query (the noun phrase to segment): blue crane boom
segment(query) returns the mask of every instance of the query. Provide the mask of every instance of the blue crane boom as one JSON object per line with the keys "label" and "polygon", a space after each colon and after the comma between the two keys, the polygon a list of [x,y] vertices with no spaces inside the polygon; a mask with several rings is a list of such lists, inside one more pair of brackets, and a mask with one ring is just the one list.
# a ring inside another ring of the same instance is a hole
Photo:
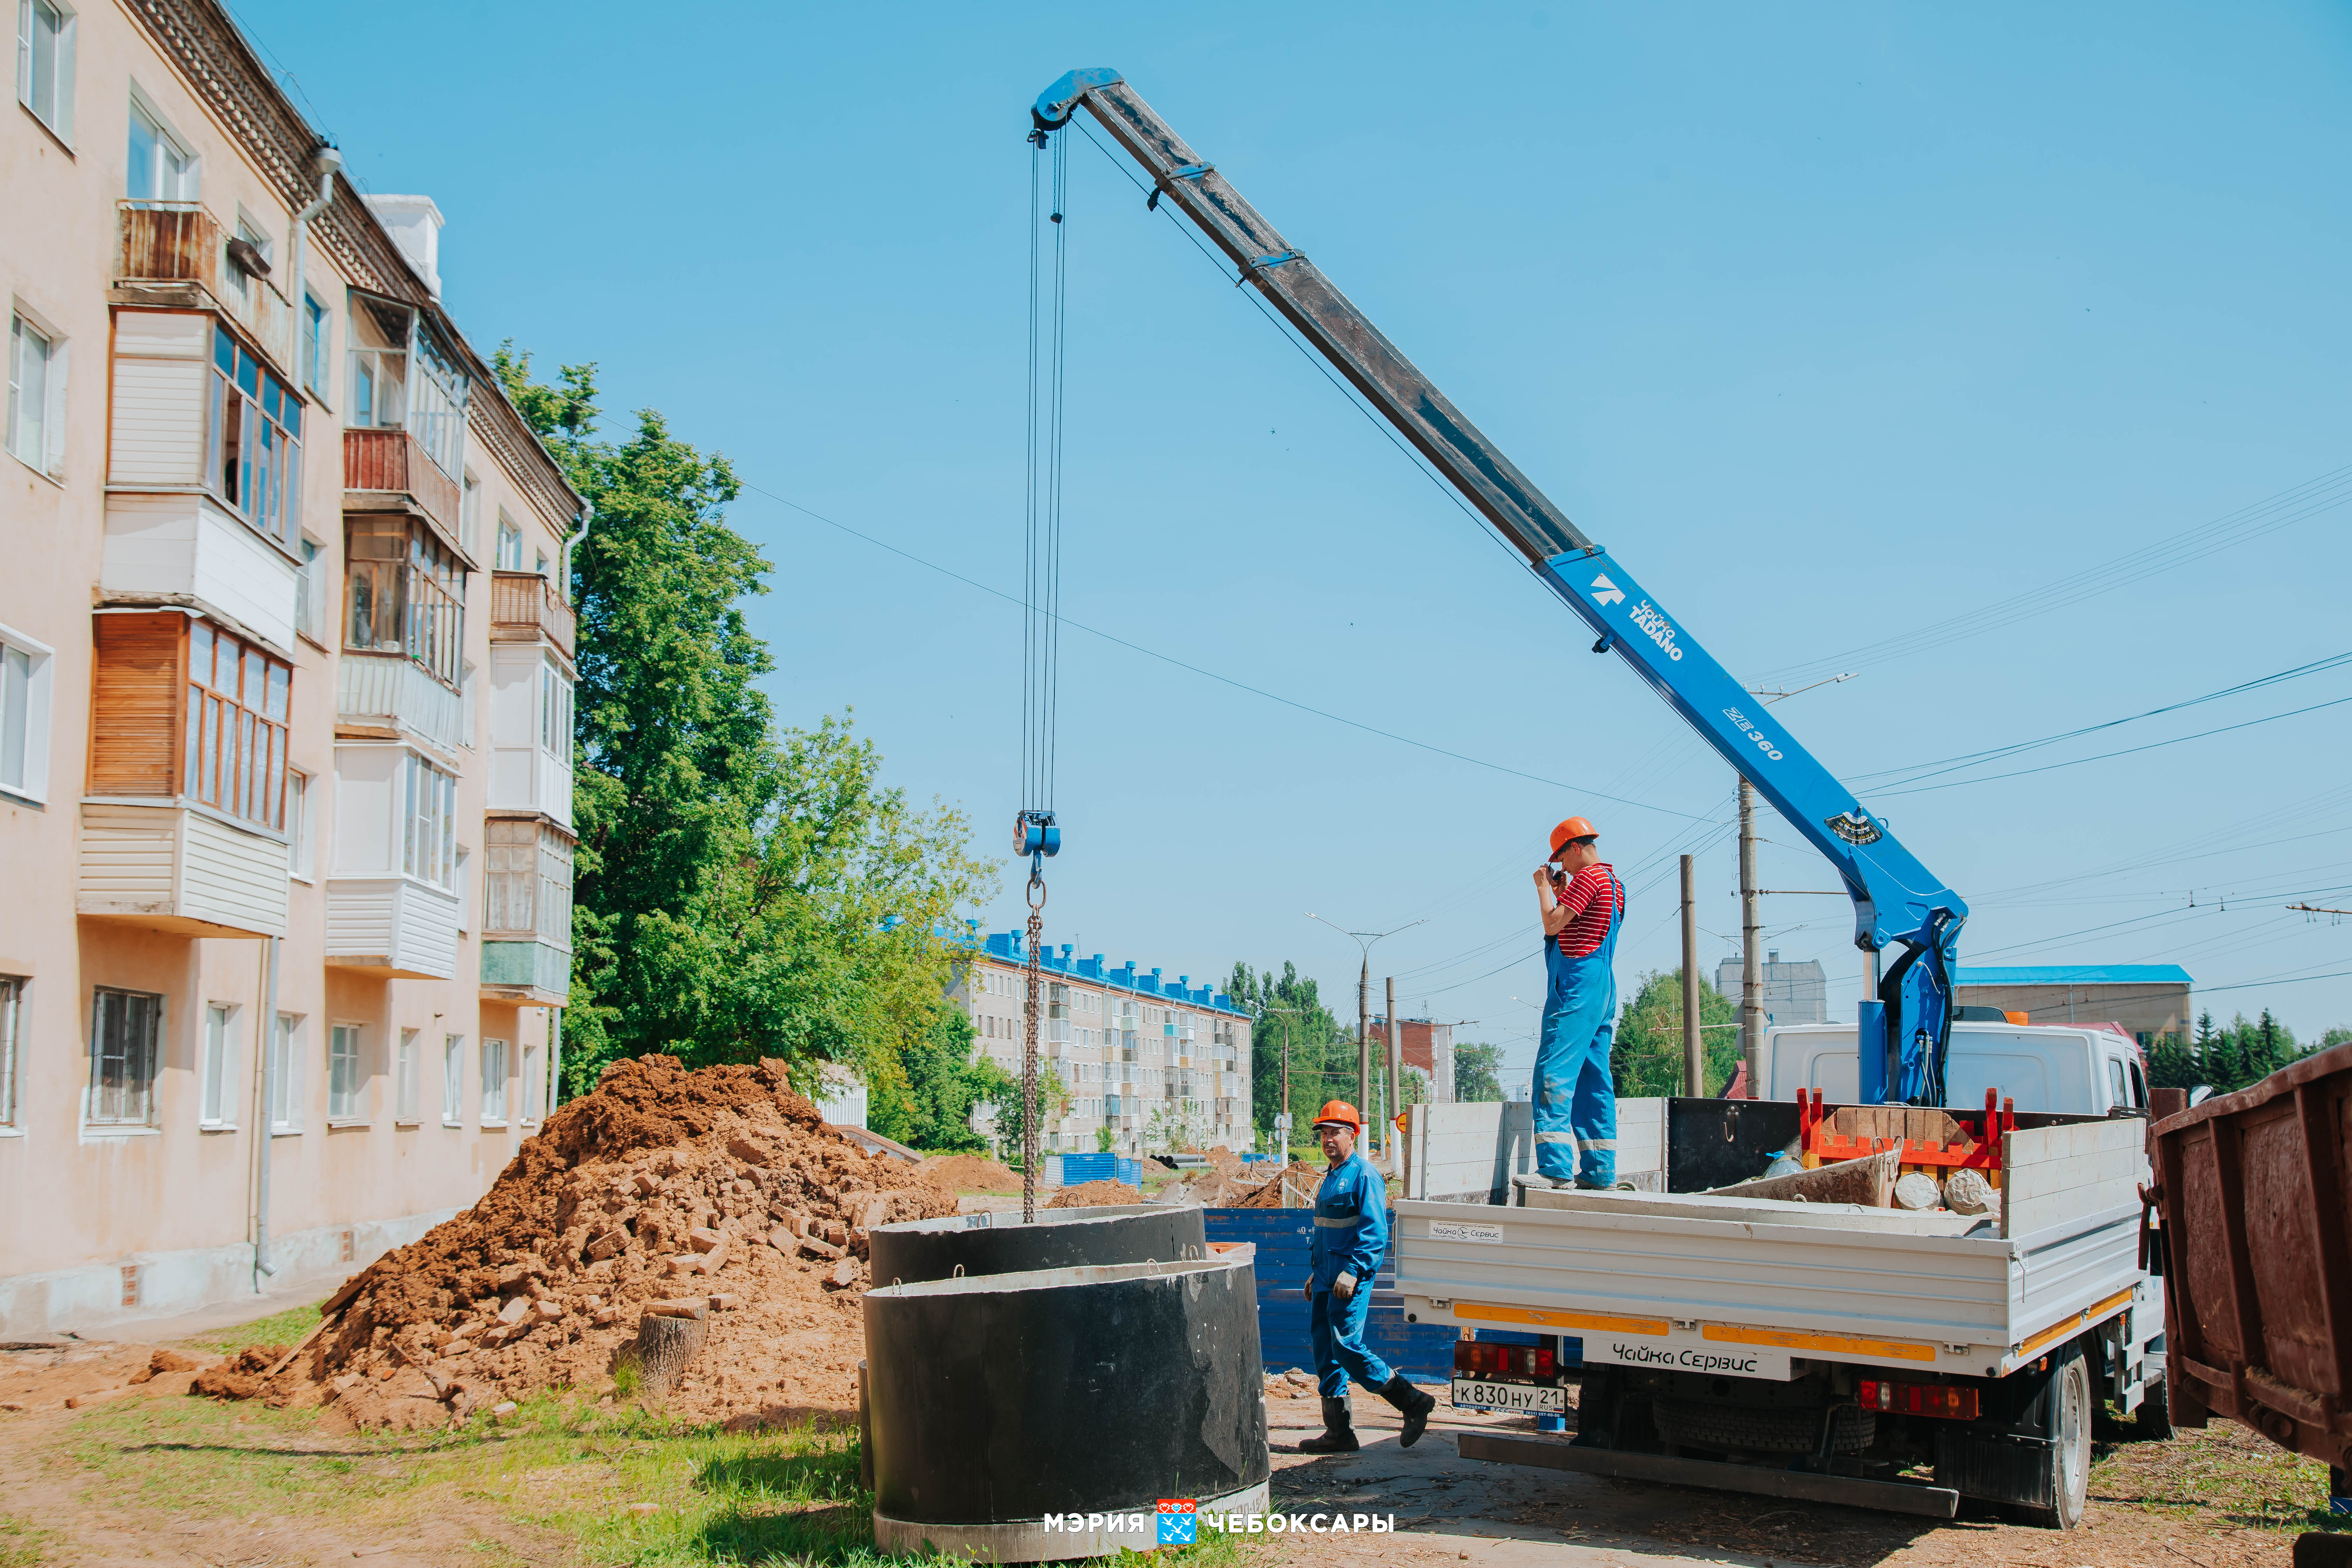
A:
{"label": "blue crane boom", "polygon": [[1876,996],[1859,1006],[1860,1099],[1941,1105],[1958,936],[1968,911],[1963,900],[1939,881],[1672,617],[1618,560],[1578,528],[1301,252],[1289,244],[1110,68],[1073,70],[1050,86],[1032,108],[1035,137],[1057,132],[1082,105],[1151,178],[1153,205],[1164,199],[1198,226],[1255,289],[1528,560],[1535,574],[1597,634],[1594,652],[1616,652],[1832,864],[1854,904],[1856,946],[1874,954],[1899,949],[1880,973]]}

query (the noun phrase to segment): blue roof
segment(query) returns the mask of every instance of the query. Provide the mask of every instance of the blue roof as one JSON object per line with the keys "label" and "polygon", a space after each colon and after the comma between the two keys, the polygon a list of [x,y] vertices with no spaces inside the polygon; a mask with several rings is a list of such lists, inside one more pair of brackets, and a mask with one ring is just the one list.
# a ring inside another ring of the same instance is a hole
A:
{"label": "blue roof", "polygon": [[2149,984],[2194,985],[2189,972],[2176,964],[2126,964],[2118,965],[1958,967],[1954,983],[1960,985]]}
{"label": "blue roof", "polygon": [[[1167,978],[1158,967],[1142,973],[1131,959],[1121,967],[1109,966],[1102,953],[1082,958],[1075,955],[1069,943],[1057,948],[1047,942],[1039,954],[1041,969],[1051,974],[1091,983],[1247,1018],[1251,1014],[1213,985],[1192,986],[1188,975]],[[1025,933],[1018,930],[987,934],[980,944],[982,951],[1001,962],[1025,966]],[[977,936],[977,921],[967,922]]]}

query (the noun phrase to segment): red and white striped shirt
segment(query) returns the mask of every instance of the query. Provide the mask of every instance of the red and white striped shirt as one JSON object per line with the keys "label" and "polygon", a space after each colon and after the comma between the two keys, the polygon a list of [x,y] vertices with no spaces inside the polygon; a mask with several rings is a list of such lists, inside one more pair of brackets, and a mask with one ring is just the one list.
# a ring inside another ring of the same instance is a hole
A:
{"label": "red and white striped shirt", "polygon": [[1587,956],[1598,950],[1623,909],[1623,889],[1607,863],[1594,863],[1578,871],[1556,897],[1559,907],[1570,911],[1571,919],[1556,937],[1562,955],[1572,958]]}

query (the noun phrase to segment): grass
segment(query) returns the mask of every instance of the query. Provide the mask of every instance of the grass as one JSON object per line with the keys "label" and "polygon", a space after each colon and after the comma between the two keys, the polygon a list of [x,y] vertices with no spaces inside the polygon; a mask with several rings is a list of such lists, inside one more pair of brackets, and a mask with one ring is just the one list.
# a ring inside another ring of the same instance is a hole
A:
{"label": "grass", "polygon": [[[2093,1498],[2189,1521],[2229,1522],[2250,1529],[2279,1532],[2342,1529],[2352,1521],[2328,1513],[2329,1473],[2326,1464],[2289,1453],[2231,1422],[2215,1417],[2203,1431],[2182,1431],[2170,1442],[2101,1441],[2095,1446],[2090,1482]],[[2133,1422],[2105,1423],[2102,1436],[2132,1437]]]}
{"label": "grass", "polygon": [[[530,1400],[509,1420],[427,1434],[322,1436],[316,1415],[197,1400],[131,1401],[97,1408],[69,1429],[65,1454],[89,1481],[92,1494],[163,1514],[225,1519],[331,1517],[338,1528],[410,1537],[424,1521],[493,1518],[570,1539],[584,1561],[663,1568],[779,1562],[851,1568],[954,1562],[945,1557],[887,1559],[873,1544],[872,1495],[860,1488],[856,1434],[813,1426],[746,1435],[676,1423],[626,1405],[593,1405],[572,1394]],[[1203,1533],[1203,1544],[1175,1554],[1206,1568],[1236,1563],[1249,1543]],[[512,1550],[476,1525],[476,1555],[506,1561]],[[41,1561],[37,1555],[6,1555],[16,1539],[0,1523],[0,1568]]]}
{"label": "grass", "polygon": [[197,1336],[189,1342],[217,1353],[232,1353],[250,1347],[272,1344],[291,1346],[318,1324],[320,1315],[319,1303],[310,1303],[249,1322],[215,1334]]}
{"label": "grass", "polygon": [[54,1533],[11,1516],[0,1514],[0,1568],[32,1568],[45,1561],[43,1542],[54,1539]]}

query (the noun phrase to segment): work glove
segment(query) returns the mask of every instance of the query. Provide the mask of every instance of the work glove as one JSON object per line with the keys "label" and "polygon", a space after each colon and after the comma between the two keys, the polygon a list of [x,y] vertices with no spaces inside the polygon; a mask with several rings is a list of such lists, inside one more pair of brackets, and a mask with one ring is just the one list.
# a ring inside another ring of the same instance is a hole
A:
{"label": "work glove", "polygon": [[1335,1296],[1343,1302],[1351,1300],[1357,1282],[1355,1277],[1350,1273],[1342,1272],[1335,1279],[1332,1289]]}

